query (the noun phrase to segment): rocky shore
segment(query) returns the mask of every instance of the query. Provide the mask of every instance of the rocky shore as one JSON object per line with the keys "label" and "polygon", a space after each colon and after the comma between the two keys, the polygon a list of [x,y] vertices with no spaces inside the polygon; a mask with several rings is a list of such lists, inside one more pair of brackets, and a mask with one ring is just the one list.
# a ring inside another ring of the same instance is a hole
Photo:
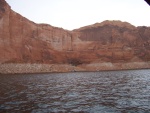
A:
{"label": "rocky shore", "polygon": [[6,64],[0,64],[0,74],[11,74],[28,73],[42,73],[59,72],[71,72],[88,71],[96,71],[113,70],[123,70],[140,69],[145,69],[150,68],[150,62],[138,62],[122,63],[113,63],[108,62],[104,63],[97,63],[85,64],[77,66],[73,66],[68,64],[28,64],[18,64],[20,63],[12,64],[14,63]]}

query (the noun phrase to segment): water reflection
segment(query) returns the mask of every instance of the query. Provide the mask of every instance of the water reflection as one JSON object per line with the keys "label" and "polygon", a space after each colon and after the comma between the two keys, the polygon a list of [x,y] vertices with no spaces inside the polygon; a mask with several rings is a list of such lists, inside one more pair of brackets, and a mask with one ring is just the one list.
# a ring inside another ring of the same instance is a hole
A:
{"label": "water reflection", "polygon": [[37,113],[57,112],[55,113],[62,112],[76,112],[99,113],[124,113],[128,112],[135,113],[150,113],[150,70],[134,70],[132,71],[120,71],[98,72],[81,72],[71,73],[45,74],[11,75],[0,75],[0,112],[27,112]]}

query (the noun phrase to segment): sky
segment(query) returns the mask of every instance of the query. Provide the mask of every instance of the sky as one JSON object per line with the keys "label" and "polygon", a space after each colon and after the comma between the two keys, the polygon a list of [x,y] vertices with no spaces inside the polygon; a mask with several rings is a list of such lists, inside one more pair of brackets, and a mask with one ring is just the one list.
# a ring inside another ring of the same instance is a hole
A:
{"label": "sky", "polygon": [[13,10],[18,13],[32,21],[33,21],[37,23],[46,23],[52,25],[52,26],[61,27],[65,29],[71,30],[85,26],[93,24],[99,22],[99,23],[106,20],[119,20],[128,22],[136,26],[150,26],[150,6],[143,0],[6,0]]}

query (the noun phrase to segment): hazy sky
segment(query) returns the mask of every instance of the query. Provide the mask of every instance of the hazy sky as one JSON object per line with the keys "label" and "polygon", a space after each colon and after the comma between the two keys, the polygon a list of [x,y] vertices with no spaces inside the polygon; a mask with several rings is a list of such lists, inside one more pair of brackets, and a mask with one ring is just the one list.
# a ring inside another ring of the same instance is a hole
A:
{"label": "hazy sky", "polygon": [[141,26],[145,25],[146,26],[150,26],[150,6],[148,6],[144,0],[6,0],[14,11],[15,11],[27,18],[37,23],[47,23],[54,26],[59,27],[70,30],[84,26],[96,23],[97,22],[101,22],[105,20],[117,20],[126,21],[136,26]]}

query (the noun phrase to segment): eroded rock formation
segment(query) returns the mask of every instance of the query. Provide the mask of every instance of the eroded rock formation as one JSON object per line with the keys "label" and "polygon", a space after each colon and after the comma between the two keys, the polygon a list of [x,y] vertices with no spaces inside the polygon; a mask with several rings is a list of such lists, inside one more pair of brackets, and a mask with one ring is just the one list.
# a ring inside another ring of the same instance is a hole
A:
{"label": "eroded rock formation", "polygon": [[11,10],[11,8],[4,0],[0,0],[0,63],[36,63],[59,64],[71,64],[76,66],[82,64],[97,62],[97,63],[108,62],[116,63],[117,62],[131,62],[136,61],[140,62],[145,61],[150,61],[150,27],[140,26],[142,27],[136,27],[126,22],[116,21],[105,21],[101,23],[97,23],[92,25],[83,27],[72,31],[65,30],[61,28],[54,27],[46,24],[37,24],[29,20],[17,13]]}

